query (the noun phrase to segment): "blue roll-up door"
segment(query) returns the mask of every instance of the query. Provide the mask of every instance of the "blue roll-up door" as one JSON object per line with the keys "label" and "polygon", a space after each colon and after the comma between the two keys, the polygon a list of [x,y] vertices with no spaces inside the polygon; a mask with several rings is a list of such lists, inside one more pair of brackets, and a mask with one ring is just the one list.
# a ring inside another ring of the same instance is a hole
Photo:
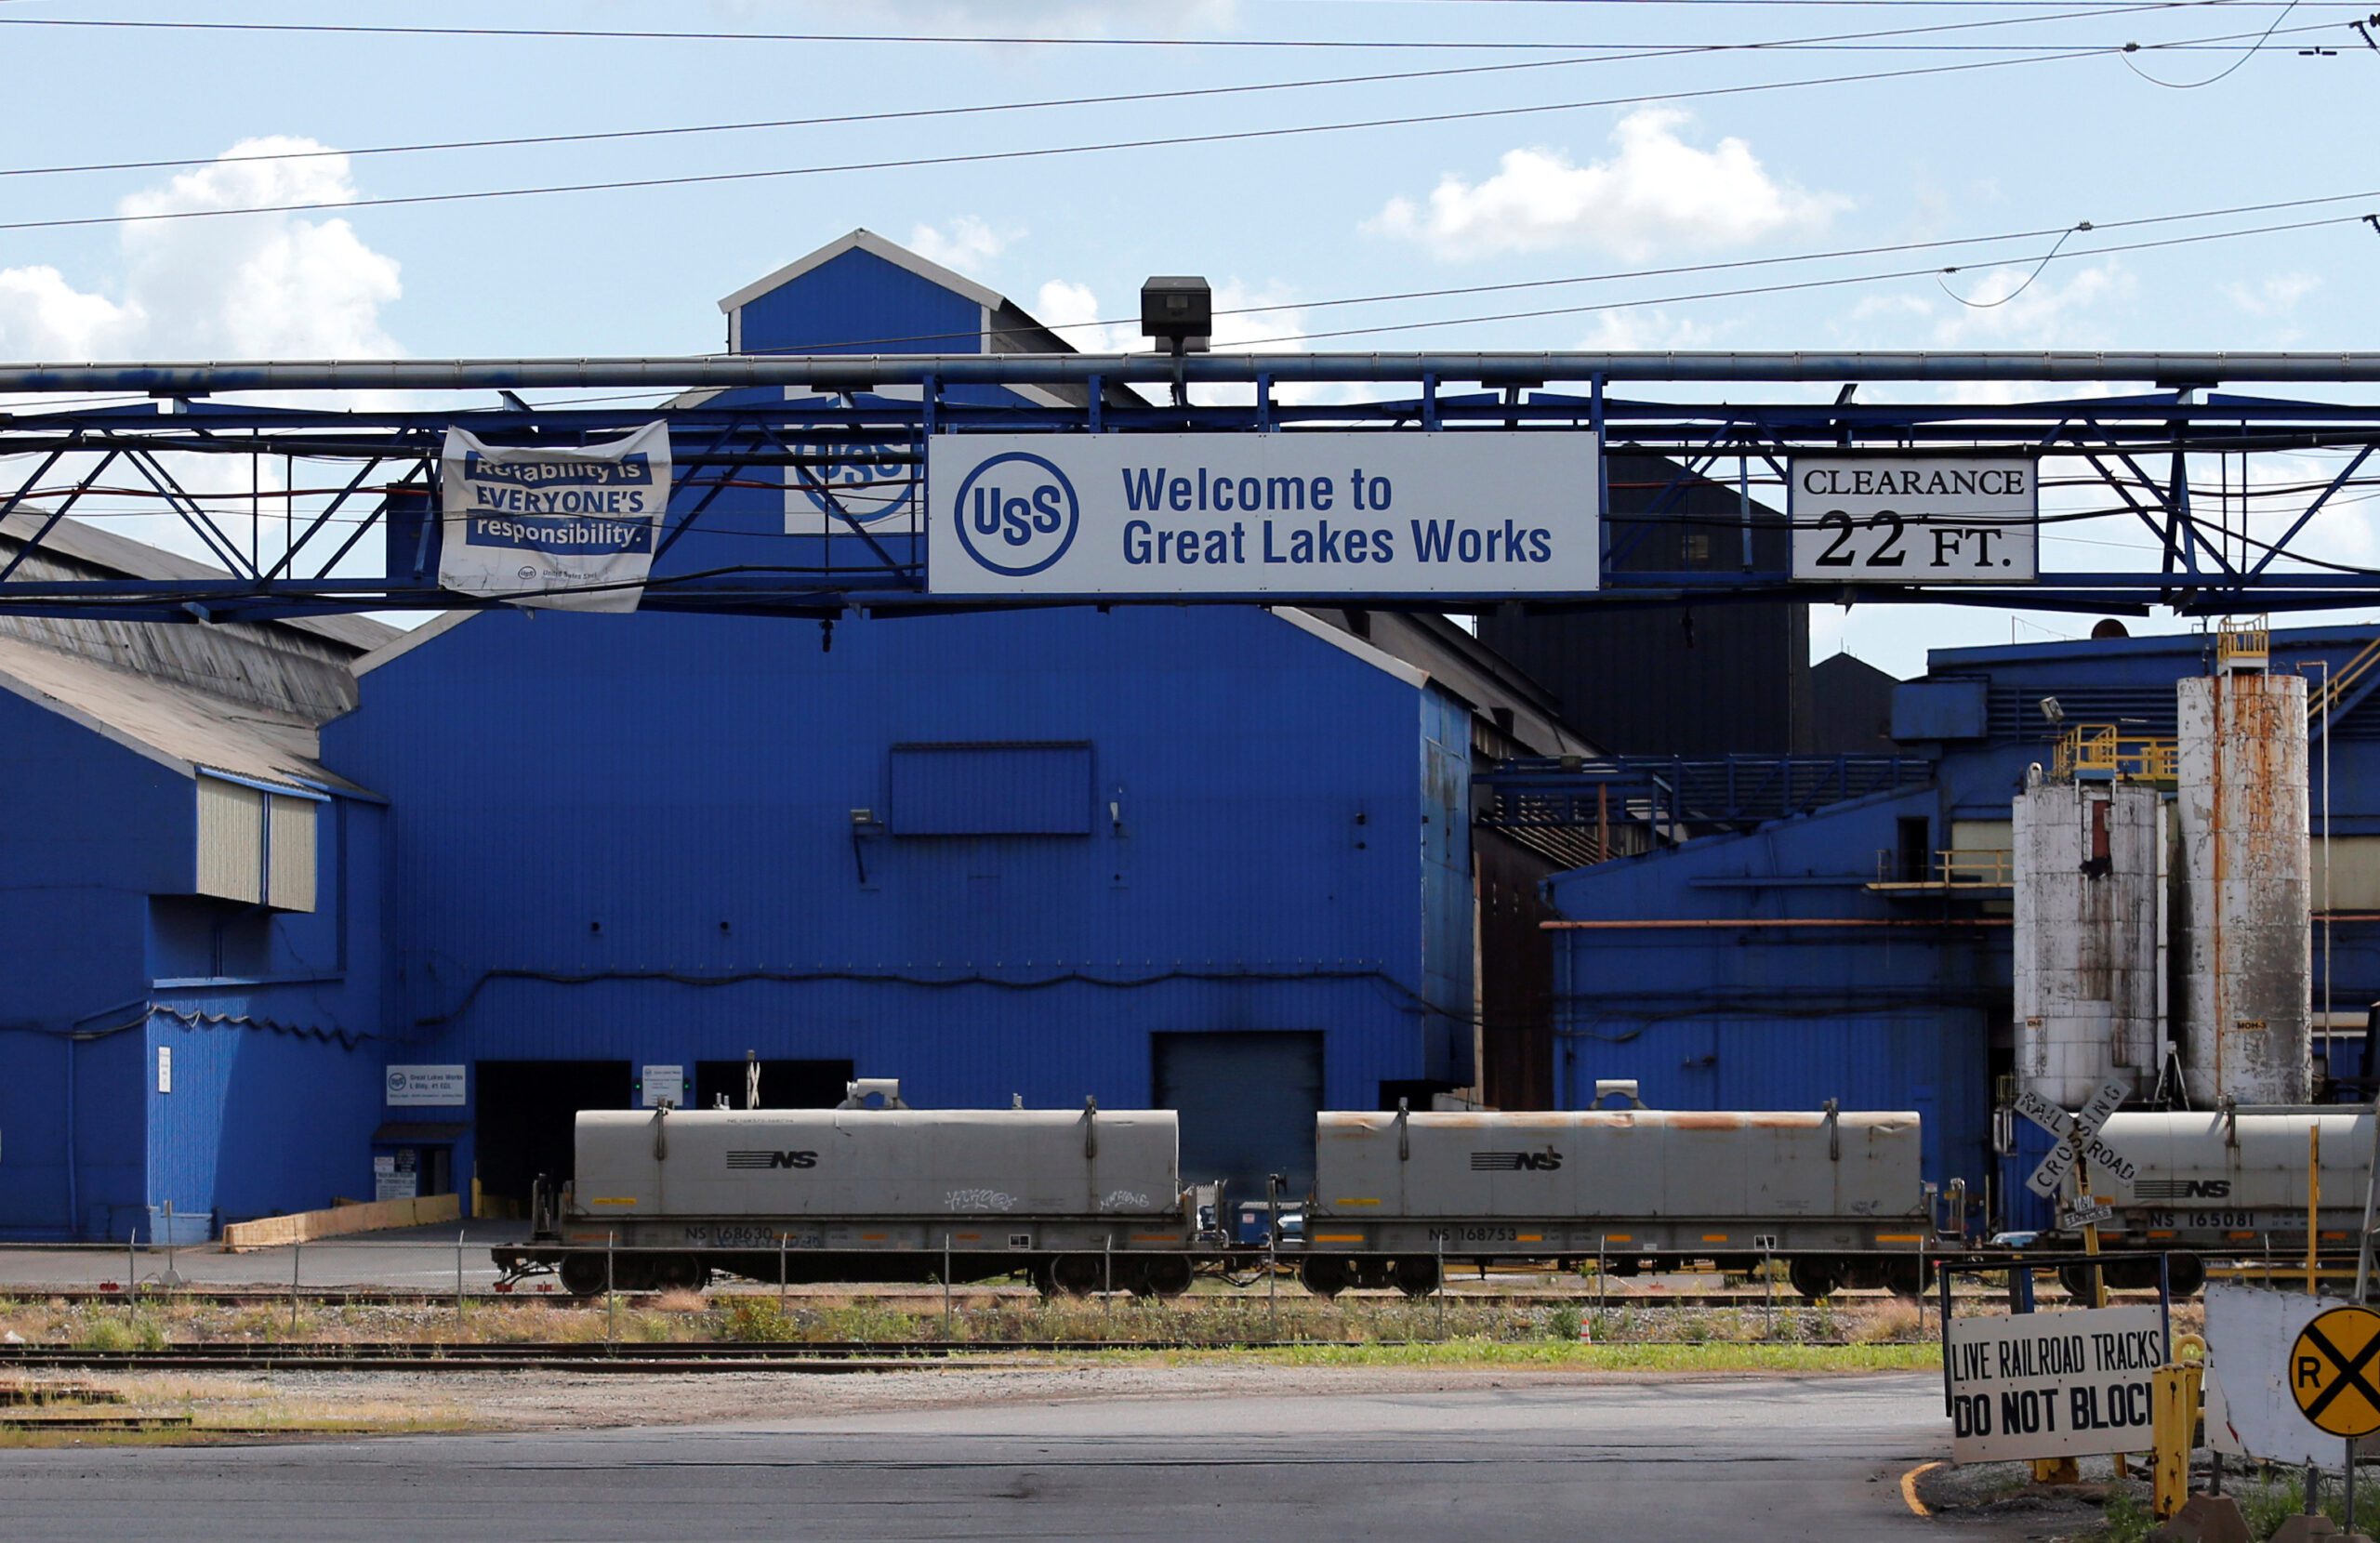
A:
{"label": "blue roll-up door", "polygon": [[1323,1097],[1323,1035],[1318,1032],[1211,1032],[1153,1035],[1154,1103],[1180,1113],[1182,1169],[1185,1183],[1227,1180],[1233,1200],[1263,1199],[1268,1173],[1288,1177],[1287,1198],[1302,1198],[1313,1183],[1315,1119]]}

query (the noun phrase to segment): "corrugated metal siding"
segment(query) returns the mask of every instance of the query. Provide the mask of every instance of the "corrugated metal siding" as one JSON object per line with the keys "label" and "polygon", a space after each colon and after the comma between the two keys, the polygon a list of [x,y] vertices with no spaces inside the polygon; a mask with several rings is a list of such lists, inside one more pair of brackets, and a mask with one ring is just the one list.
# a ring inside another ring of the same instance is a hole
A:
{"label": "corrugated metal siding", "polygon": [[1092,747],[1086,744],[1039,745],[894,745],[889,758],[890,820],[892,833],[904,837],[1088,835],[1091,829]]}
{"label": "corrugated metal siding", "polygon": [[194,781],[197,813],[196,889],[199,893],[254,903],[263,901],[263,865],[266,795],[258,789],[204,776]]}
{"label": "corrugated metal siding", "polygon": [[310,912],[317,908],[318,826],[324,806],[311,801],[269,795],[267,842],[269,903],[281,910]]}
{"label": "corrugated metal siding", "polygon": [[[840,622],[831,653],[815,648],[813,624],[732,617],[483,614],[365,676],[363,706],[326,728],[330,763],[390,796],[390,1023],[407,1061],[580,1058],[674,1064],[718,1058],[851,1059],[862,1075],[897,1075],[919,1103],[1138,1104],[1151,1092],[1150,1035],[1210,1030],[1320,1030],[1333,1106],[1373,1107],[1381,1081],[1428,1077],[1448,1029],[1424,995],[1418,694],[1412,686],[1261,610],[1080,610]],[[852,809],[891,810],[891,746],[950,742],[1095,744],[1092,831],[1083,838],[958,837],[915,841],[853,829]],[[538,818],[602,829],[603,840],[552,843],[522,861],[523,808],[512,788],[535,789]]]}
{"label": "corrugated metal siding", "polygon": [[[1604,751],[1633,754],[1780,753],[1805,748],[1810,742],[1808,610],[1805,603],[1763,601],[1695,607],[1673,606],[1535,614],[1491,613],[1479,620],[1480,638],[1558,697],[1564,715]],[[1677,468],[1661,457],[1615,453],[1609,461],[1610,506],[1608,531],[1616,570],[1732,572],[1742,561],[1738,492],[1732,483],[1697,480],[1656,520],[1631,518],[1658,499]],[[1782,567],[1791,537],[1782,514],[1754,503],[1753,561]]]}

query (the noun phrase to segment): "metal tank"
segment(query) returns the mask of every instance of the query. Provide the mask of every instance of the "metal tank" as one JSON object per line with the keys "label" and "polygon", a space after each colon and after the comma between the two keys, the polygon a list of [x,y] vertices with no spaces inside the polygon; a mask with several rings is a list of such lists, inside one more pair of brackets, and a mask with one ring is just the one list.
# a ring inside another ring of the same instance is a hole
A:
{"label": "metal tank", "polygon": [[[2373,1115],[2308,1108],[2286,1111],[2249,1110],[2116,1114],[2102,1127],[2102,1138],[2137,1167],[2128,1194],[2112,1196],[2127,1240],[2166,1246],[2182,1243],[2206,1251],[2260,1253],[2276,1238],[2294,1238],[2301,1249],[2315,1160],[2309,1132],[2319,1128],[2320,1221],[2328,1241],[2351,1251],[2354,1230],[2360,1230],[2373,1155]],[[2101,1190],[2122,1188],[2102,1176]]]}
{"label": "metal tank", "polygon": [[1018,1220],[1171,1217],[1179,1213],[1178,1117],[1172,1110],[1078,1111],[861,1109],[837,1110],[581,1112],[576,1118],[575,1207],[581,1217],[635,1223],[703,1218],[843,1219],[892,1221],[964,1217]]}
{"label": "metal tank", "polygon": [[1442,1244],[1452,1254],[1749,1253],[1814,1247],[1917,1246],[1924,1230],[1920,1117],[1915,1113],[1675,1112],[1634,1109],[1538,1114],[1322,1114],[1317,1122],[1316,1182],[1307,1225],[1308,1248],[1429,1252]]}
{"label": "metal tank", "polygon": [[[2193,1101],[2267,1104],[2302,1103],[2310,1096],[2310,865],[2305,679],[2241,665],[2178,682],[2179,778],[2177,805],[2183,877],[2181,931],[2186,981],[2183,1047],[2187,1090]],[[2228,660],[2244,655],[2227,632],[2221,648]]]}
{"label": "metal tank", "polygon": [[2148,1092],[2163,1059],[2165,1037],[2165,812],[2160,790],[2137,782],[2031,781],[2014,802],[2014,992],[2018,1085],[2069,1109],[2085,1103],[2111,1078]]}

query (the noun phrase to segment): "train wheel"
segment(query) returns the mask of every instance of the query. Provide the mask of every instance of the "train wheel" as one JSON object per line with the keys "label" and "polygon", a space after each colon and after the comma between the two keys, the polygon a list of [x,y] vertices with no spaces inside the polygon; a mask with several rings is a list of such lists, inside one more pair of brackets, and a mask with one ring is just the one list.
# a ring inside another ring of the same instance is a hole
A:
{"label": "train wheel", "polygon": [[1347,1288],[1350,1281],[1350,1273],[1346,1261],[1328,1255],[1308,1256],[1302,1261],[1300,1272],[1302,1282],[1309,1292],[1327,1299],[1335,1297]]}
{"label": "train wheel", "polygon": [[1043,1271],[1042,1287],[1047,1294],[1072,1297],[1087,1296],[1101,1290],[1105,1273],[1103,1257],[1095,1255],[1074,1254],[1061,1256],[1050,1262]]}
{"label": "train wheel", "polygon": [[2071,1299],[2080,1303],[2089,1303],[2096,1296],[2093,1280],[2094,1267],[2083,1265],[2069,1264],[2057,1267],[2056,1274],[2061,1286]]}
{"label": "train wheel", "polygon": [[1886,1263],[1884,1270],[1884,1285],[1896,1297],[1913,1299],[1922,1297],[1932,1279],[1934,1271],[1930,1263],[1912,1259],[1893,1259]]}
{"label": "train wheel", "polygon": [[2167,1283],[2170,1293],[2176,1298],[2194,1296],[2204,1286],[2207,1278],[2206,1264],[2198,1255],[2183,1252],[2167,1255]]}
{"label": "train wheel", "polygon": [[1439,1286],[1439,1271],[1436,1259],[1428,1257],[1399,1257],[1392,1262],[1394,1284],[1399,1291],[1409,1298],[1428,1297]]}
{"label": "train wheel", "polygon": [[659,1257],[651,1263],[650,1275],[654,1287],[660,1290],[702,1290],[707,1284],[710,1272],[707,1266],[694,1256],[685,1254],[671,1254]]}
{"label": "train wheel", "polygon": [[1794,1290],[1805,1299],[1818,1299],[1833,1295],[1840,1287],[1839,1269],[1833,1260],[1796,1257],[1789,1261],[1788,1280]]}
{"label": "train wheel", "polygon": [[1136,1289],[1163,1298],[1180,1297],[1190,1289],[1194,1280],[1194,1267],[1189,1256],[1178,1254],[1157,1255],[1143,1262]]}
{"label": "train wheel", "polygon": [[607,1282],[606,1263],[602,1256],[575,1252],[565,1257],[560,1264],[558,1272],[562,1286],[574,1297],[588,1298],[603,1294]]}

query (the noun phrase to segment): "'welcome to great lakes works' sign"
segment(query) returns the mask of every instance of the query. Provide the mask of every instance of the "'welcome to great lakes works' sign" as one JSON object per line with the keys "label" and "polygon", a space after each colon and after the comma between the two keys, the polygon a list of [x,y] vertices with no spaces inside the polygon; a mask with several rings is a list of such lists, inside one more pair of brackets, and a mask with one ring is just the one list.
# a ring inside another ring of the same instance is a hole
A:
{"label": "'welcome to great lakes works' sign", "polygon": [[1373,594],[1548,595],[1592,591],[1599,586],[1599,443],[1588,431],[1487,431],[935,436],[928,449],[929,589],[948,595]]}

